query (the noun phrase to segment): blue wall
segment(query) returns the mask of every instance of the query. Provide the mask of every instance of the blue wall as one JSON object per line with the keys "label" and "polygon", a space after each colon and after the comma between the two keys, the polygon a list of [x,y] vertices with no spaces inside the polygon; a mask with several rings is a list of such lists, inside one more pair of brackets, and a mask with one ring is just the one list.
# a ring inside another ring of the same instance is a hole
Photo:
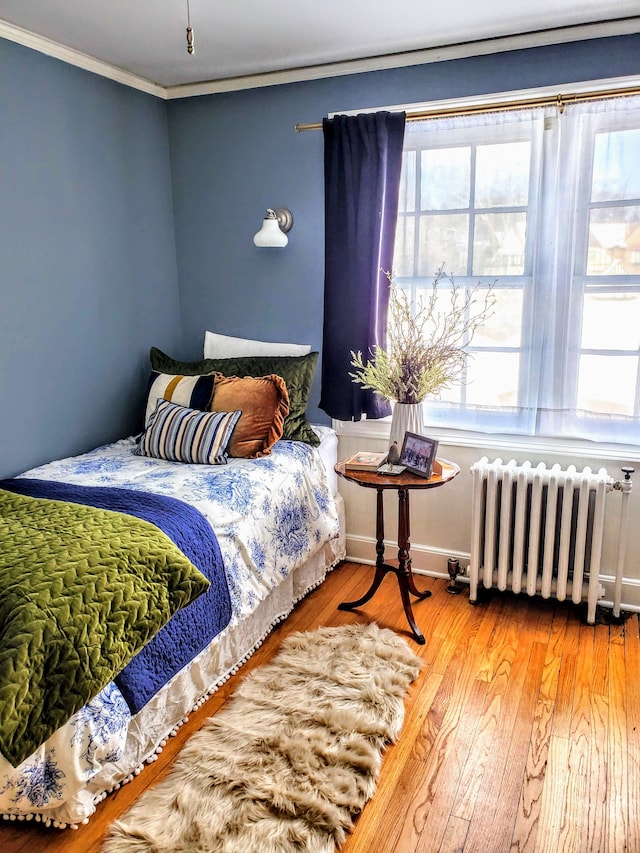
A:
{"label": "blue wall", "polygon": [[[242,336],[308,343],[318,350],[322,339],[324,240],[323,181],[323,141],[321,131],[294,132],[295,123],[318,123],[327,113],[560,84],[640,73],[640,36],[634,35],[513,52],[170,102],[168,106],[175,219],[185,357],[201,356],[204,329]],[[266,207],[290,207],[295,221],[287,249],[256,249],[251,242]],[[310,417],[315,420],[328,420],[316,407],[319,397],[319,370],[311,397]]]}
{"label": "blue wall", "polygon": [[[267,339],[321,344],[323,300],[323,135],[316,131],[295,134],[294,124],[319,121],[328,112],[415,102],[640,73],[640,34],[168,102],[132,90],[0,39],[0,401],[0,476],[8,476],[49,459],[78,452],[138,430],[151,344],[180,357],[200,357],[205,329]],[[287,250],[258,250],[251,241],[268,206],[289,206],[295,219]],[[316,407],[319,396],[319,375],[312,392],[311,419],[327,419]]]}
{"label": "blue wall", "polygon": [[144,385],[148,375],[148,349],[153,344],[174,348],[180,343],[179,311],[166,110],[164,102],[0,39],[0,398],[2,409],[0,432],[0,476],[9,476],[52,458],[73,454],[134,432],[140,425]]}

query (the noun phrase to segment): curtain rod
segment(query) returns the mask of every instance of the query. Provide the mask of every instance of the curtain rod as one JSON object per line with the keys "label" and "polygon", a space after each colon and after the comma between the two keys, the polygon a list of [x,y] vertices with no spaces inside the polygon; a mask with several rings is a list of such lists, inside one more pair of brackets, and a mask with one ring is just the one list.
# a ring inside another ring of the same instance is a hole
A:
{"label": "curtain rod", "polygon": [[[628,88],[583,92],[584,93],[548,95],[514,101],[497,102],[439,109],[425,110],[412,112],[408,111],[406,115],[406,121],[412,121],[476,114],[519,109],[531,107],[556,106],[561,114],[567,105],[588,101],[617,97],[640,95],[640,85]],[[321,130],[323,126],[321,123],[295,124],[295,131],[300,132],[310,130]]]}

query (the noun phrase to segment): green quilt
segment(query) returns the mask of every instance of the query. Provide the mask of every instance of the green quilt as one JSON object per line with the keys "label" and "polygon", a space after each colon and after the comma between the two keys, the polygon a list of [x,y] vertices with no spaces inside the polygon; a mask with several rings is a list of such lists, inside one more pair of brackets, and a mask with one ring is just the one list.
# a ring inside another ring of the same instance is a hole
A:
{"label": "green quilt", "polygon": [[79,709],[95,696],[177,611],[205,591],[210,584],[164,533],[149,522],[116,512],[76,504],[26,497],[0,489],[0,752],[16,766]]}

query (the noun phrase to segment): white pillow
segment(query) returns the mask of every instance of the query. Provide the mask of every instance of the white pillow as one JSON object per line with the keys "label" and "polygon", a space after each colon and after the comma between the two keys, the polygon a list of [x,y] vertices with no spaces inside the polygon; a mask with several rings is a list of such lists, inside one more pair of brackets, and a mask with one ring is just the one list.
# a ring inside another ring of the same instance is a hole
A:
{"label": "white pillow", "polygon": [[205,331],[204,348],[204,358],[226,358],[250,356],[300,356],[309,354],[311,350],[311,345],[266,342],[223,335]]}

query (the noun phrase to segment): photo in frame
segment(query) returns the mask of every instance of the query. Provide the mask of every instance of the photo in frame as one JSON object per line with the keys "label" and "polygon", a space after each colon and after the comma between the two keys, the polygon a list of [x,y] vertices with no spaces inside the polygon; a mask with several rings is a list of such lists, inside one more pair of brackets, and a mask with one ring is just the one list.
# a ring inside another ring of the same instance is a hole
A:
{"label": "photo in frame", "polygon": [[404,466],[409,471],[420,476],[427,478],[431,476],[438,446],[438,441],[412,432],[406,432],[404,438],[403,444],[400,456],[400,465]]}

